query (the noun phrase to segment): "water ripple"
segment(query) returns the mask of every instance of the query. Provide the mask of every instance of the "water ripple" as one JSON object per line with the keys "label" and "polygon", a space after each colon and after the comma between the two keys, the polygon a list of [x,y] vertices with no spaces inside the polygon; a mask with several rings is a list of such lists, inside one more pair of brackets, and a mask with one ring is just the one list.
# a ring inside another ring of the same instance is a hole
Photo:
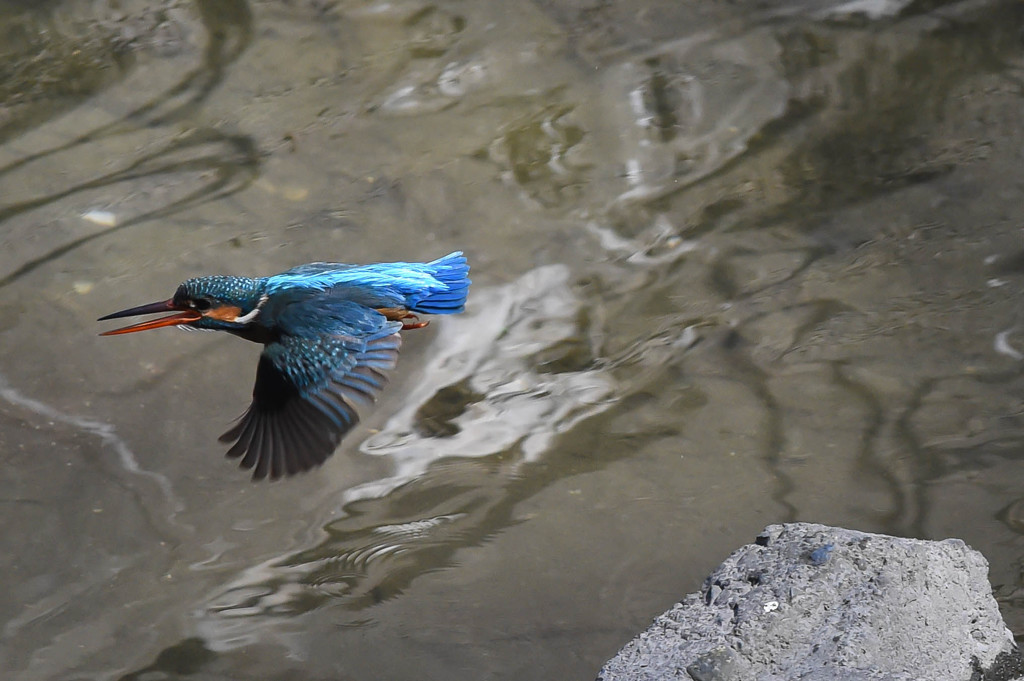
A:
{"label": "water ripple", "polygon": [[[247,569],[210,596],[196,611],[200,630],[211,649],[223,650],[253,643],[264,629],[281,636],[290,618],[331,602],[357,613],[398,595],[419,575],[453,564],[457,549],[479,543],[511,522],[510,513],[518,498],[513,483],[526,477],[522,468],[543,458],[554,438],[612,405],[613,380],[590,358],[580,370],[546,372],[534,357],[566,342],[577,348],[582,343],[579,325],[580,302],[569,288],[570,272],[564,265],[538,268],[507,287],[476,292],[467,315],[444,321],[419,378],[405,397],[402,408],[362,446],[362,452],[390,460],[393,474],[343,491],[338,502],[342,517],[325,525],[326,538],[314,547],[272,558]],[[441,414],[451,428],[426,427],[421,423],[425,414]]]}

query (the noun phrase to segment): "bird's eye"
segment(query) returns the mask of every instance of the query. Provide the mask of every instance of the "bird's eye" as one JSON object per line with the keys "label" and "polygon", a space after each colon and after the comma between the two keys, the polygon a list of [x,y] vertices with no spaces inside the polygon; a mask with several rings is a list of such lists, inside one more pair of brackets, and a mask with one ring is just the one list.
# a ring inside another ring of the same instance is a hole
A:
{"label": "bird's eye", "polygon": [[200,312],[208,310],[212,307],[212,303],[209,299],[203,298],[198,298],[192,301],[192,307],[196,310]]}

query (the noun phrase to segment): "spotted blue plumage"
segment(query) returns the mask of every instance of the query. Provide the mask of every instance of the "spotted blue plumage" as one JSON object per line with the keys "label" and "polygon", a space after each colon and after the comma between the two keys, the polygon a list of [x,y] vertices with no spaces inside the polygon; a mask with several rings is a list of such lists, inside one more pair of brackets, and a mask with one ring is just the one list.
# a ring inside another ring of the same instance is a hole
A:
{"label": "spotted blue plumage", "polygon": [[460,251],[427,263],[402,262],[355,265],[336,263],[310,263],[267,278],[220,276],[197,277],[183,282],[172,299],[108,315],[105,319],[170,310],[181,311],[178,315],[109,332],[121,333],[174,324],[195,328],[222,330],[263,345],[251,405],[236,425],[220,438],[232,444],[226,455],[240,459],[240,466],[253,469],[254,479],[294,474],[320,465],[359,419],[354,405],[372,403],[387,383],[386,372],[395,367],[401,343],[400,330],[425,326],[415,315],[462,313],[470,286],[468,262]]}

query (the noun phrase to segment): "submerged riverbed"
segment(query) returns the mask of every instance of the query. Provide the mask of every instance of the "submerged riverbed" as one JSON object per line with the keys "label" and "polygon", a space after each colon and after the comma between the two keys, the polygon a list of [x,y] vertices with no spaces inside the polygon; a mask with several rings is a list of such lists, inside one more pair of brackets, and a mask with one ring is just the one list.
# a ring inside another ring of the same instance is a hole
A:
{"label": "submerged riverbed", "polygon": [[[1021,97],[1024,7],[1016,2],[562,2],[130,1],[0,3],[0,343],[0,493],[5,529],[0,538],[0,667],[13,679],[588,679],[628,640],[767,524],[798,520],[920,538],[960,537],[987,556],[1004,616],[1018,638],[1024,633],[1024,474],[1024,329],[1018,321],[1024,266]],[[99,339],[99,315],[171,295],[180,280],[203,274],[267,275],[313,260],[352,262],[432,259],[456,249],[467,252],[474,282],[467,312],[406,333],[401,360],[383,397],[321,470],[283,482],[254,484],[227,459],[217,438],[248,405],[259,348],[229,336],[168,330]]]}

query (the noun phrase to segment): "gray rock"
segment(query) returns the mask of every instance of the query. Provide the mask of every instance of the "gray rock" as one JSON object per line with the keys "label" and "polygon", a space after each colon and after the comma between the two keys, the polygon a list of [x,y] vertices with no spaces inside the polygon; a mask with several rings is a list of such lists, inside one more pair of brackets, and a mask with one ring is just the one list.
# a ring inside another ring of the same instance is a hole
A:
{"label": "gray rock", "polygon": [[648,681],[672,679],[700,681],[782,680],[821,681],[987,680],[1019,678],[1022,667],[1020,655],[992,597],[986,559],[959,540],[927,541],[891,537],[811,524],[769,525],[753,544],[737,550],[707,578],[700,593],[691,595],[655,620],[650,628],[625,646],[600,672],[597,681]]}

